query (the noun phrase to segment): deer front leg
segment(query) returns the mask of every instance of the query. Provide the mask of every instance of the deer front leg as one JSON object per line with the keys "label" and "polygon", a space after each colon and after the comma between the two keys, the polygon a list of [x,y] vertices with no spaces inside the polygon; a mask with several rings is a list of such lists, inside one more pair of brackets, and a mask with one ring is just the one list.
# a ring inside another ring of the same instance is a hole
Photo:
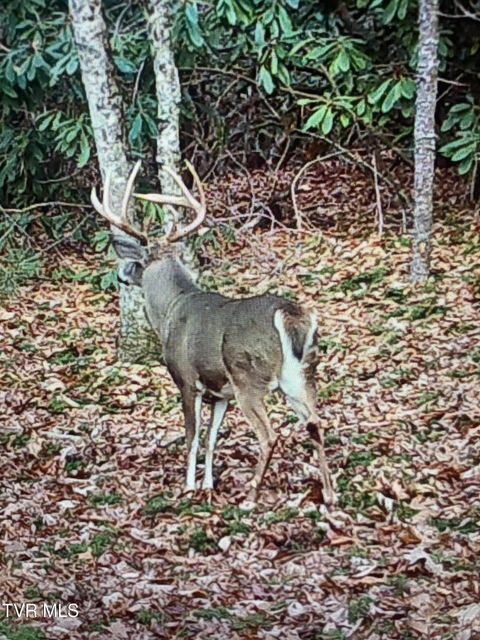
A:
{"label": "deer front leg", "polygon": [[223,421],[228,405],[228,400],[217,400],[212,406],[211,420],[207,434],[206,443],[205,468],[203,484],[202,485],[202,489],[207,490],[213,489],[213,457],[218,431]]}
{"label": "deer front leg", "polygon": [[187,466],[185,491],[195,491],[196,467],[198,449],[201,424],[202,395],[197,391],[183,389],[182,392],[182,402],[185,420],[187,459]]}

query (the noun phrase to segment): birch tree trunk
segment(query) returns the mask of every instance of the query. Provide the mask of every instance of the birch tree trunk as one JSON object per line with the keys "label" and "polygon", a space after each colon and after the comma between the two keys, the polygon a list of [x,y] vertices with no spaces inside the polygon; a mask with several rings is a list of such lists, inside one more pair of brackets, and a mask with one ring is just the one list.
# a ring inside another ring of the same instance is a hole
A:
{"label": "birch tree trunk", "polygon": [[[173,179],[163,169],[164,165],[173,168],[176,172],[180,171],[179,117],[181,98],[181,90],[178,72],[175,64],[171,36],[171,30],[173,22],[173,5],[176,0],[144,0],[145,4],[148,29],[154,65],[157,105],[157,124],[158,128],[156,157],[159,179],[163,193],[179,194],[179,188]],[[196,270],[195,258],[186,241],[181,241],[184,245],[184,259],[192,270]],[[177,211],[170,209],[171,219],[168,224],[175,224],[181,221]]]}
{"label": "birch tree trunk", "polygon": [[419,43],[417,73],[417,88],[415,126],[415,194],[413,252],[411,268],[411,278],[413,282],[420,282],[428,278],[430,265],[432,218],[432,208],[435,156],[435,113],[437,89],[438,43],[438,0],[419,0]]}
{"label": "birch tree trunk", "polygon": [[[114,70],[109,55],[109,43],[105,24],[101,11],[101,0],[69,0],[70,10],[83,81],[89,108],[100,169],[104,180],[108,170],[111,174],[111,206],[114,211],[119,211],[129,171],[129,167],[126,156],[124,128],[121,97],[115,79]],[[120,286],[120,337],[118,342],[119,356],[125,360],[138,360],[151,350],[153,345],[151,330],[145,318],[142,294],[140,288]],[[116,233],[120,231],[111,229]]]}
{"label": "birch tree trunk", "polygon": [[160,181],[163,193],[178,193],[178,187],[168,174],[162,171],[164,166],[168,166],[176,171],[180,169],[179,115],[181,96],[180,84],[171,44],[171,30],[173,19],[172,2],[167,0],[145,0],[148,28],[154,64],[157,104],[157,122],[158,128],[156,157]]}

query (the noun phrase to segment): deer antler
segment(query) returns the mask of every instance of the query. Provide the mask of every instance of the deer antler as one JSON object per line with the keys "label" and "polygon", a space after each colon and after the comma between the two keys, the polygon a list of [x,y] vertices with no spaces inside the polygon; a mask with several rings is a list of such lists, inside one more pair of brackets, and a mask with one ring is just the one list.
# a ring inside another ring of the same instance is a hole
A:
{"label": "deer antler", "polygon": [[148,244],[147,236],[129,223],[127,215],[128,204],[131,197],[135,180],[142,162],[138,160],[129,176],[123,197],[120,215],[116,215],[111,209],[109,204],[110,198],[111,176],[111,172],[107,170],[103,193],[103,201],[101,204],[97,196],[95,187],[92,188],[91,195],[91,201],[96,211],[112,225],[118,228],[128,235],[132,236],[138,240],[144,245]]}
{"label": "deer antler", "polygon": [[143,194],[134,193],[134,196],[141,199],[171,206],[182,206],[194,210],[196,213],[194,220],[188,225],[172,234],[168,235],[166,239],[170,242],[174,242],[190,234],[201,225],[205,218],[206,214],[206,202],[205,195],[201,181],[196,171],[189,161],[185,162],[192,176],[199,193],[199,201],[195,198],[186,186],[181,177],[168,167],[164,169],[176,183],[183,195],[184,196],[168,195],[155,193]]}

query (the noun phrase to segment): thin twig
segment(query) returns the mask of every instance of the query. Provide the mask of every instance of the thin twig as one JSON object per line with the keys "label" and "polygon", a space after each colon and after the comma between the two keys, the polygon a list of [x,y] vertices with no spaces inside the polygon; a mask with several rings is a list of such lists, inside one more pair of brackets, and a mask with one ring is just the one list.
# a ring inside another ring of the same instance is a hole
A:
{"label": "thin twig", "polygon": [[452,14],[448,14],[439,12],[439,16],[459,19],[466,18],[471,19],[476,21],[480,21],[480,13],[475,13],[470,11],[461,4],[458,0],[454,1],[455,6],[463,15]]}
{"label": "thin twig", "polygon": [[133,90],[131,104],[135,103],[138,91],[140,78],[145,64],[146,59],[144,59],[140,65],[138,72],[137,72]]}
{"label": "thin twig", "polygon": [[290,136],[288,135],[287,134],[285,147],[275,168],[274,172],[276,178],[276,175],[284,161],[290,146]]}
{"label": "thin twig", "polygon": [[296,186],[300,179],[302,175],[309,167],[318,162],[323,161],[342,154],[342,151],[338,151],[336,152],[330,153],[324,156],[318,157],[304,164],[295,176],[292,182],[291,187],[291,197],[295,215],[296,225],[297,230],[302,230],[302,218],[298,207],[296,193]]}
{"label": "thin twig", "polygon": [[27,212],[33,210],[37,208],[41,208],[57,206],[65,207],[82,208],[90,208],[90,205],[84,204],[64,202],[62,201],[52,201],[50,202],[38,203],[30,205],[26,207],[17,209],[13,208],[5,208],[0,205],[0,211],[7,213],[22,213]]}
{"label": "thin twig", "polygon": [[379,235],[383,235],[383,229],[384,225],[382,204],[380,191],[379,186],[377,166],[376,155],[375,150],[372,155],[372,160],[374,181],[376,197],[377,208],[378,216],[378,227]]}
{"label": "thin twig", "polygon": [[[370,171],[374,171],[372,165],[360,158],[340,144],[324,136],[308,131],[304,131],[300,129],[296,129],[295,131],[301,134],[316,138],[324,141],[343,152],[345,155],[347,160],[356,165],[362,166]],[[379,176],[383,182],[395,190],[396,193],[406,209],[410,207],[410,200],[406,195],[397,182],[391,179],[387,176],[379,172]]]}

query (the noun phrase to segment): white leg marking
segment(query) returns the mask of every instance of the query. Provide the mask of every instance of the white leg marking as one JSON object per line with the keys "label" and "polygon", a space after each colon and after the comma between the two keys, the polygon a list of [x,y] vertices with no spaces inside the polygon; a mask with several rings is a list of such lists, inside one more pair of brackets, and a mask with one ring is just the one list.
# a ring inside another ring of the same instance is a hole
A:
{"label": "white leg marking", "polygon": [[196,395],[195,402],[195,431],[188,457],[188,461],[186,483],[186,491],[195,491],[196,464],[201,424],[202,395],[200,393]]}
{"label": "white leg marking", "polygon": [[223,399],[215,402],[213,413],[212,421],[208,436],[208,440],[206,450],[204,479],[202,486],[203,489],[213,489],[213,455],[215,447],[218,431],[223,421],[224,416],[228,406],[228,401]]}

